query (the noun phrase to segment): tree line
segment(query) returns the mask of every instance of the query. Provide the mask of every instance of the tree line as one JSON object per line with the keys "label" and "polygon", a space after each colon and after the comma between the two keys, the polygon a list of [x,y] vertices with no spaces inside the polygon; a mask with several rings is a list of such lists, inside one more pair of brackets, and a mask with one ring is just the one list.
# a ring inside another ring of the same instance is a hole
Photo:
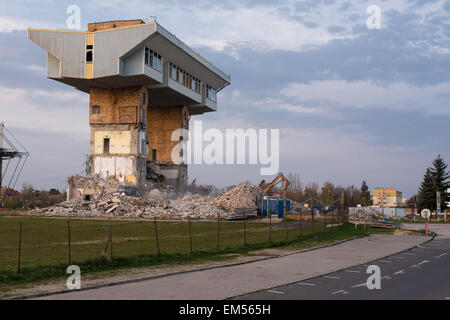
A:
{"label": "tree line", "polygon": [[[286,198],[299,203],[312,203],[316,205],[335,206],[340,206],[343,197],[345,206],[356,207],[359,203],[363,206],[368,206],[372,205],[371,193],[366,182],[362,181],[361,187],[349,186],[337,186],[328,180],[321,187],[317,182],[303,183],[299,174],[297,173],[289,173],[286,177],[289,181],[289,186],[286,192]],[[259,186],[263,189],[267,184],[263,179]],[[279,192],[279,189],[274,188],[274,192]]]}

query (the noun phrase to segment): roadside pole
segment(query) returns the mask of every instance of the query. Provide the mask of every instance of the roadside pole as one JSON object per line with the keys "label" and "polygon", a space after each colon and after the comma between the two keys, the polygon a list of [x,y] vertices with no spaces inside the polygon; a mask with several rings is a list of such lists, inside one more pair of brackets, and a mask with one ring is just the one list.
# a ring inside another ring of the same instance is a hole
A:
{"label": "roadside pole", "polygon": [[421,215],[425,220],[425,231],[427,237],[428,235],[428,227],[429,219],[431,215],[431,211],[428,209],[424,209],[421,211]]}

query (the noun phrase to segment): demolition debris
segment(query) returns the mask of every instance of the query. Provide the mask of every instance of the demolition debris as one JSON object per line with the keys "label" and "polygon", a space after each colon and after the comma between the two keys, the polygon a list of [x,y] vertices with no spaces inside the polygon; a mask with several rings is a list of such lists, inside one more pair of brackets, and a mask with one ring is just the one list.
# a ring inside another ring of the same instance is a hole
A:
{"label": "demolition debris", "polygon": [[258,199],[262,194],[261,189],[256,185],[241,184],[225,193],[218,195],[201,195],[187,193],[179,197],[171,186],[161,186],[152,189],[143,187],[139,189],[134,186],[118,182],[113,179],[102,179],[97,176],[88,178],[79,176],[72,176],[68,182],[68,200],[50,207],[31,210],[31,215],[57,216],[82,216],[89,217],[132,218],[185,219],[189,217],[196,219],[202,219],[215,218],[219,216],[225,218],[234,216],[236,210],[243,207],[256,209]]}

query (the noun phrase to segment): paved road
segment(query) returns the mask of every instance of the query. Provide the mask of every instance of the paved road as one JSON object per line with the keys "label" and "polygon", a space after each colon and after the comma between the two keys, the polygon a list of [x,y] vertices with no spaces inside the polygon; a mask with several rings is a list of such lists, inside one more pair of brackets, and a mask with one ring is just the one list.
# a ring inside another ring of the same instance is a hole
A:
{"label": "paved road", "polygon": [[287,284],[358,265],[406,250],[429,239],[422,236],[374,235],[369,238],[362,238],[323,248],[239,265],[222,267],[213,269],[170,275],[163,277],[116,285],[79,291],[74,291],[45,297],[41,299],[182,299],[223,299]]}
{"label": "paved road", "polygon": [[[429,230],[434,232],[437,233],[437,237],[438,239],[443,238],[450,238],[450,223],[444,224],[430,223],[429,226]],[[403,224],[402,224],[404,229],[415,230],[425,230],[425,225],[422,223],[405,223]]]}
{"label": "paved road", "polygon": [[[268,299],[297,300],[324,299],[328,300],[343,299],[347,300],[360,299],[424,299],[450,300],[450,237],[443,235],[428,243],[416,247],[410,250],[368,263],[318,277],[241,296],[233,299],[243,299],[264,300]],[[381,290],[368,290],[366,283],[369,276],[366,272],[369,265],[378,265],[381,270]]]}

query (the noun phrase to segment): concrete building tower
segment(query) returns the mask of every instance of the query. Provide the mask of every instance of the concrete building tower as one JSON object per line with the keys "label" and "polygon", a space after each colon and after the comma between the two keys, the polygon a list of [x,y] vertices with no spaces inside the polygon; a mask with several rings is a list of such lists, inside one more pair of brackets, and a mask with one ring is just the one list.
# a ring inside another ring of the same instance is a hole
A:
{"label": "concrete building tower", "polygon": [[172,149],[180,141],[172,141],[172,131],[182,128],[188,129],[190,116],[217,110],[216,93],[226,86],[230,84],[230,77],[203,58],[156,22],[147,23],[139,19],[92,23],[88,24],[88,32],[28,29],[28,37],[47,52],[47,77],[74,87],[90,95],[89,113],[91,131],[90,148],[90,174],[98,174],[102,177],[114,176],[119,180],[137,184],[146,182],[150,163],[157,165],[169,184],[183,184],[187,182],[187,164],[174,164],[171,157]]}

